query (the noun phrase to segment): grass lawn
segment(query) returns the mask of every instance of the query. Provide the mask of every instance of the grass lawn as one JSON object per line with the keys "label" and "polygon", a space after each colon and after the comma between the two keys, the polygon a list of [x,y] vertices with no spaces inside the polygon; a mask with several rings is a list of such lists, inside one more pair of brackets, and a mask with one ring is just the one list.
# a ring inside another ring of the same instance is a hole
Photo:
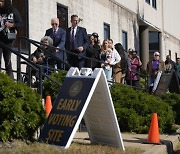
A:
{"label": "grass lawn", "polygon": [[179,149],[180,151],[180,142],[179,142],[176,147],[176,149]]}
{"label": "grass lawn", "polygon": [[5,154],[133,154],[139,154],[143,153],[143,151],[137,148],[127,148],[124,152],[114,147],[110,147],[106,146],[98,145],[74,143],[71,144],[70,148],[66,149],[61,149],[56,146],[49,146],[51,145],[35,142],[25,142],[17,140],[16,140],[12,142],[0,143],[0,154],[2,153]]}

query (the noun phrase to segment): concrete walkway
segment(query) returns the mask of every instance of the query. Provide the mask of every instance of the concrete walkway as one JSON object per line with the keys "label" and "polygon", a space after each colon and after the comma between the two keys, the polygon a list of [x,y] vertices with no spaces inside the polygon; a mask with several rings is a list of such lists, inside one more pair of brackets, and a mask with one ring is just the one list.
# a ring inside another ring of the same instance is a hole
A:
{"label": "concrete walkway", "polygon": [[[144,154],[171,154],[173,151],[172,146],[175,150],[175,148],[179,140],[178,139],[178,133],[177,133],[170,135],[160,135],[161,144],[159,145],[150,144],[146,144],[143,142],[147,141],[148,134],[138,134],[122,133],[123,142],[126,149],[128,147],[140,148],[143,152],[144,150]],[[73,140],[74,142],[87,143],[91,144],[90,143],[89,137],[87,132],[77,132]],[[171,144],[172,141],[173,147]]]}

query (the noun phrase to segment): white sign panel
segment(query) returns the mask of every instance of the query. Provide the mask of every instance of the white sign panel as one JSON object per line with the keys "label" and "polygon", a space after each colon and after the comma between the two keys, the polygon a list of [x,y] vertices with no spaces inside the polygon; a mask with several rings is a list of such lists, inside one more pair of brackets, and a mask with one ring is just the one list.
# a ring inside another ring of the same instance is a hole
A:
{"label": "white sign panel", "polygon": [[124,150],[124,147],[123,142],[118,123],[111,96],[106,78],[104,73],[102,69],[97,69],[94,71],[94,75],[96,74],[98,82],[97,83],[89,104],[85,113],[84,117],[90,140],[93,143],[108,145],[119,147],[120,149]]}
{"label": "white sign panel", "polygon": [[42,130],[42,132],[40,136],[40,140],[45,142],[49,144],[57,145],[63,148],[68,148],[72,141],[82,119],[84,115],[84,117],[87,129],[90,139],[90,141],[93,143],[114,146],[124,150],[124,147],[120,131],[111,96],[105,75],[103,69],[99,68],[95,69],[92,73],[92,70],[88,68],[82,68],[80,71],[76,68],[71,68],[68,72],[65,80],[58,95],[51,111]]}

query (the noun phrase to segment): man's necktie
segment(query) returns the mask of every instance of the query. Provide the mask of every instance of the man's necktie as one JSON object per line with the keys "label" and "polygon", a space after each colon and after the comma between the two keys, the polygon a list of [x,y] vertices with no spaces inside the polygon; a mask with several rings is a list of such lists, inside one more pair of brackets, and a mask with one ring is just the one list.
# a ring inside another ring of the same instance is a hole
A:
{"label": "man's necktie", "polygon": [[53,30],[53,41],[55,39],[56,35],[56,30]]}
{"label": "man's necktie", "polygon": [[71,41],[72,51],[74,48],[74,28],[72,28]]}

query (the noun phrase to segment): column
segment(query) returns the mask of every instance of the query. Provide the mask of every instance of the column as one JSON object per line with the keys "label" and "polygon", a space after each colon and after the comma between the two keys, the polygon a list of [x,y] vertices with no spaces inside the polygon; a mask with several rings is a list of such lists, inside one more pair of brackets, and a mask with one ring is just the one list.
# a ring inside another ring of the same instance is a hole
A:
{"label": "column", "polygon": [[161,32],[159,32],[159,51],[161,56],[160,57],[160,58],[162,61],[165,56],[163,51],[165,50],[164,47],[163,37],[161,36],[163,36]]}
{"label": "column", "polygon": [[139,30],[140,34],[139,33],[140,37],[140,53],[141,59],[143,66],[142,66],[145,71],[147,63],[149,60],[149,33],[148,26],[140,26],[140,32]]}

